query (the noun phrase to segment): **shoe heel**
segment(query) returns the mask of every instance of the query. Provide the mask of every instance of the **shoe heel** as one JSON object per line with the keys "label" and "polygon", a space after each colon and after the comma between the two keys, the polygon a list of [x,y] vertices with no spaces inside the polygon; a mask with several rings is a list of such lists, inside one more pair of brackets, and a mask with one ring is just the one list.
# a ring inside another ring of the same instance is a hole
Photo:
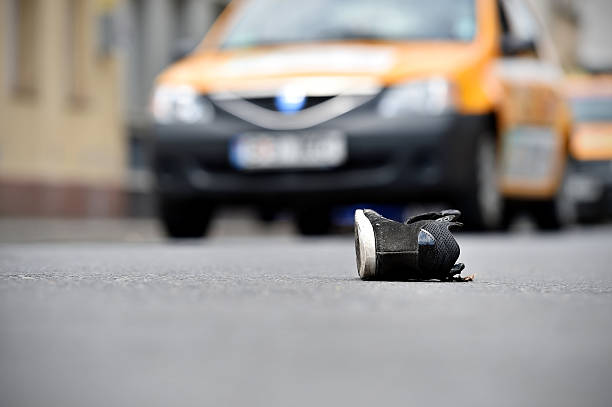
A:
{"label": "shoe heel", "polygon": [[355,211],[354,219],[355,223],[355,237],[356,255],[357,267],[360,278],[363,280],[373,279],[376,274],[376,251],[374,230],[369,220],[361,209]]}

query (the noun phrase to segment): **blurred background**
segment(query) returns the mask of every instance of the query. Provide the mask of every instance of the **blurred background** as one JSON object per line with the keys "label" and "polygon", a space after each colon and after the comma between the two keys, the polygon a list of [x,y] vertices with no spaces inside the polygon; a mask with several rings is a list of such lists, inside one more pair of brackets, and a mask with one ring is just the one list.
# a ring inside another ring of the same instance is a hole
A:
{"label": "blurred background", "polygon": [[[0,0],[0,406],[84,406],[321,405],[612,406],[612,223],[612,0],[243,0]],[[495,232],[455,234],[471,283],[361,281],[356,270],[352,224],[355,207],[371,207],[394,219],[443,206],[461,209],[466,229]],[[337,231],[345,235],[306,239],[296,235],[321,235]],[[201,238],[208,233],[213,239],[176,241],[165,238]]]}
{"label": "blurred background", "polygon": [[[155,79],[166,67],[183,56],[199,42],[228,2],[218,0],[3,0],[0,7],[0,216],[7,218],[45,217],[50,218],[155,217],[155,206],[149,149],[151,129],[154,123],[149,107]],[[605,90],[607,86],[593,85],[590,80],[612,70],[612,28],[609,22],[612,15],[612,2],[605,0],[528,0],[530,5],[553,43],[559,63],[568,79],[568,99],[574,100],[576,121],[593,121],[593,109],[598,110],[597,122],[611,121],[612,108]],[[578,181],[574,189],[593,190],[593,172],[589,168]],[[612,166],[601,165],[602,177],[610,177]],[[594,107],[584,103],[594,95],[598,96]],[[610,139],[609,129],[599,128],[599,132]],[[604,218],[598,214],[588,220],[599,221]],[[610,157],[599,157],[598,161],[607,162]],[[409,203],[419,205],[418,198]]]}

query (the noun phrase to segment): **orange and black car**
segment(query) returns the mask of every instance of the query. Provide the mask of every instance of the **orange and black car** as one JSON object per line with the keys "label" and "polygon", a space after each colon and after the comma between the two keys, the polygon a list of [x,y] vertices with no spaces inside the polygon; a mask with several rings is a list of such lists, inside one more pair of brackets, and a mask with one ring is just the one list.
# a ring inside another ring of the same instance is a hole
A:
{"label": "orange and black car", "polygon": [[503,220],[505,203],[519,201],[537,210],[542,226],[556,225],[555,203],[564,172],[569,118],[560,86],[561,71],[546,61],[545,46],[529,11],[520,1],[472,0],[364,0],[352,1],[244,0],[231,3],[196,50],[164,71],[158,78],[152,100],[152,112],[156,122],[154,168],[162,222],[171,236],[202,236],[214,208],[220,205],[245,204],[259,207],[295,209],[298,228],[305,233],[323,233],[329,225],[329,209],[335,205],[357,203],[407,203],[417,201],[449,202],[463,211],[466,224],[481,228],[496,228]]}
{"label": "orange and black car", "polygon": [[570,167],[568,186],[571,199],[575,206],[575,214],[578,221],[591,223],[612,216],[612,75],[578,75],[568,78],[566,85],[567,96],[572,110],[574,124],[569,141]]}

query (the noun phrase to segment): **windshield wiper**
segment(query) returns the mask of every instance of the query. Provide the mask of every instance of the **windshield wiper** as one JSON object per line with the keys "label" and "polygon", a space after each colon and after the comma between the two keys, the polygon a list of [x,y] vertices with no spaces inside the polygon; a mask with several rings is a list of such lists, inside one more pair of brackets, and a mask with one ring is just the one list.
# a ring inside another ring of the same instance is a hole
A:
{"label": "windshield wiper", "polygon": [[369,40],[388,40],[393,39],[386,36],[371,32],[358,30],[351,30],[348,29],[344,30],[323,30],[316,33],[313,37],[318,40],[331,40],[338,39],[342,40],[346,39]]}

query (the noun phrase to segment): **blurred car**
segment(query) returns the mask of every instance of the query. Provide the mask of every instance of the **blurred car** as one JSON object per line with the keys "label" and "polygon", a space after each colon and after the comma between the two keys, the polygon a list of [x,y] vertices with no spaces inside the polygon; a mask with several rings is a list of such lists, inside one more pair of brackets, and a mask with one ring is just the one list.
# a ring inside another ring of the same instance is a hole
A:
{"label": "blurred car", "polygon": [[567,96],[570,101],[574,120],[574,126],[570,137],[569,148],[571,159],[571,173],[568,186],[572,199],[575,203],[577,220],[583,222],[595,222],[612,215],[612,75],[583,75],[571,77],[567,82],[566,86]]}
{"label": "blurred car", "polygon": [[474,228],[496,228],[503,222],[505,202],[521,202],[537,213],[538,222],[547,228],[558,224],[556,205],[565,164],[569,118],[559,84],[562,72],[541,58],[541,43],[536,21],[521,0],[378,0],[331,0],[301,1],[250,0],[231,3],[196,50],[164,71],[158,78],[152,99],[152,113],[156,121],[154,167],[161,220],[171,237],[195,237],[204,234],[216,205],[248,204],[265,210],[285,208],[294,209],[299,230],[306,234],[324,233],[330,226],[330,207],[358,202],[400,204],[416,201],[445,201],[463,211],[465,223]]}

